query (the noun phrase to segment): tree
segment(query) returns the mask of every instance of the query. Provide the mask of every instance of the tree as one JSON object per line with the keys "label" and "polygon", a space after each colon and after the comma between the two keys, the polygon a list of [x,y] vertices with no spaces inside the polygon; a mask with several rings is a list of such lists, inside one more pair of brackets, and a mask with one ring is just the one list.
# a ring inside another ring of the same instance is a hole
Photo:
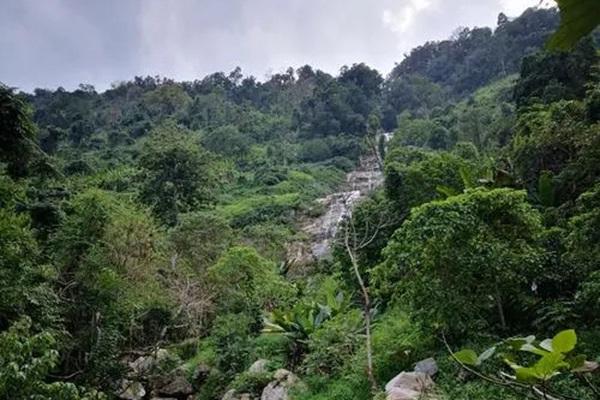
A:
{"label": "tree", "polygon": [[0,83],[0,162],[7,163],[7,172],[13,177],[21,177],[26,175],[28,165],[34,155],[36,134],[35,127],[31,119],[31,112],[24,102],[9,88]]}
{"label": "tree", "polygon": [[48,377],[50,373],[57,365],[59,361],[56,338],[54,333],[48,330],[40,332],[32,332],[32,322],[28,317],[24,317],[16,322],[7,330],[0,332],[0,388],[0,397],[7,398],[23,399],[27,398],[45,400],[55,399],[60,400],[98,400],[107,399],[104,395],[96,391],[87,391],[70,383],[60,382],[48,382]]}
{"label": "tree", "polygon": [[293,287],[279,276],[274,263],[263,258],[252,248],[239,246],[230,248],[208,271],[209,277],[217,293],[217,301],[219,312],[232,313],[243,313],[250,316],[259,317],[262,310],[269,311],[281,305],[286,304],[293,292]]}
{"label": "tree", "polygon": [[0,331],[7,329],[12,323],[23,317],[27,316],[35,322],[36,328],[42,327],[57,329],[59,325],[58,306],[59,300],[55,292],[52,288],[55,271],[51,265],[44,265],[40,247],[35,239],[34,233],[31,227],[31,221],[27,213],[14,211],[25,202],[25,188],[5,175],[0,174]]}
{"label": "tree", "polygon": [[388,198],[402,210],[407,210],[411,208],[441,197],[440,188],[451,188],[459,194],[465,188],[462,171],[474,172],[476,169],[473,162],[467,161],[453,154],[444,152],[432,153],[399,148],[390,150],[386,159],[385,178],[385,187]]}
{"label": "tree", "polygon": [[209,131],[202,138],[203,145],[209,150],[215,153],[223,155],[234,159],[237,161],[241,161],[245,157],[249,150],[252,143],[251,139],[247,134],[240,132],[236,126],[232,125],[226,125]]}
{"label": "tree", "polygon": [[230,246],[233,239],[233,233],[226,220],[219,216],[208,212],[196,212],[181,215],[179,224],[171,231],[169,236],[174,252],[174,257],[183,259],[190,263],[193,270],[199,273],[203,273],[210,266],[214,264],[225,250]]}
{"label": "tree", "polygon": [[176,223],[179,213],[191,211],[196,208],[208,205],[215,198],[219,175],[218,167],[213,156],[201,147],[192,132],[180,128],[172,123],[165,123],[153,131],[150,138],[143,148],[138,164],[141,170],[139,175],[141,200],[152,208],[156,215],[164,222],[171,225]]}
{"label": "tree", "polygon": [[413,209],[409,218],[395,233],[384,252],[386,260],[374,269],[373,278],[379,294],[388,299],[402,297],[408,300],[419,319],[429,327],[438,328],[456,333],[467,333],[496,326],[504,330],[516,327],[515,315],[507,311],[516,307],[521,310],[522,302],[532,295],[530,288],[537,276],[542,260],[541,247],[538,242],[542,230],[539,213],[528,204],[525,192],[508,189],[485,190],[480,188],[442,201],[434,201]]}

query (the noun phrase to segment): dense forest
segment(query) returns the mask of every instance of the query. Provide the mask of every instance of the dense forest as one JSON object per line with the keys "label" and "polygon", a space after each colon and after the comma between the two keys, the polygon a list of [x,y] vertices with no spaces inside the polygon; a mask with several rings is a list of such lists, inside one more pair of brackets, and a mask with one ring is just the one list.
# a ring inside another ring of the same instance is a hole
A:
{"label": "dense forest", "polygon": [[[238,68],[229,73],[219,72],[188,83],[161,77],[134,77],[100,93],[87,83],[72,91],[37,89],[30,94],[0,86],[0,399],[82,399],[313,400],[419,399],[480,400],[499,399],[591,400],[600,398],[600,55],[594,33],[571,45],[558,26],[566,10],[530,8],[516,19],[500,13],[496,28],[463,28],[447,40],[426,43],[407,54],[386,77],[363,63],[343,67],[336,77],[307,65],[259,81]],[[339,190],[365,157],[377,159],[384,180],[339,223],[329,256],[302,263],[291,255],[290,244],[309,240],[300,225],[326,212],[318,200]],[[548,49],[549,40],[563,51]]]}

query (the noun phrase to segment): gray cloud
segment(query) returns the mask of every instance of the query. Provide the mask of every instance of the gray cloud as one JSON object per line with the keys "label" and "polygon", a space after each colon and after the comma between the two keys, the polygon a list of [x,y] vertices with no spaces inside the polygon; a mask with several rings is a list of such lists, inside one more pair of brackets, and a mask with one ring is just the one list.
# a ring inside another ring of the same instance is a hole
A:
{"label": "gray cloud", "polygon": [[105,0],[0,0],[0,55],[0,81],[29,91],[36,87],[75,87],[80,83],[91,83],[104,90],[114,81],[130,79],[135,75],[158,74],[180,80],[192,80],[216,71],[229,71],[239,64],[245,73],[264,78],[268,73],[281,71],[288,67],[309,64],[335,74],[342,65],[365,61],[385,74],[413,47],[426,41],[446,38],[459,26],[494,26],[498,12],[504,11],[515,16],[529,6],[537,5],[539,0],[405,0]]}

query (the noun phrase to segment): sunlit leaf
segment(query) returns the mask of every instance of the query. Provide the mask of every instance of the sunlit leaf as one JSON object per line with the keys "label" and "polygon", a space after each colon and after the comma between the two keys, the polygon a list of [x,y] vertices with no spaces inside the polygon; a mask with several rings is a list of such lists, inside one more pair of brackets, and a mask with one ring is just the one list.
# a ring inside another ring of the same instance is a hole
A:
{"label": "sunlit leaf", "polygon": [[496,348],[497,347],[493,346],[485,351],[479,355],[478,360],[477,360],[479,365],[480,364],[487,360],[495,354]]}
{"label": "sunlit leaf", "polygon": [[530,383],[534,382],[539,378],[536,373],[536,371],[532,368],[521,367],[515,369],[515,374],[518,381]]}
{"label": "sunlit leaf", "polygon": [[454,353],[454,357],[460,362],[466,365],[474,366],[478,366],[479,365],[478,361],[478,357],[475,351],[474,351],[470,349],[464,349],[456,353]]}
{"label": "sunlit leaf", "polygon": [[566,330],[559,333],[552,339],[552,348],[557,352],[563,353],[567,353],[571,351],[575,348],[577,341],[577,337],[575,331],[571,329],[572,330]]}
{"label": "sunlit leaf", "polygon": [[528,352],[542,356],[545,356],[548,352],[534,345],[530,344],[524,344],[519,350]]}

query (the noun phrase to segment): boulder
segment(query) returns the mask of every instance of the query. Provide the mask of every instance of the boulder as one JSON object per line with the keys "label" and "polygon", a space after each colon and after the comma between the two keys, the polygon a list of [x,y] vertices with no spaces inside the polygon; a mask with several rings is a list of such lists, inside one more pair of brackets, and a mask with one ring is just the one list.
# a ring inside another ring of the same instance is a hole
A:
{"label": "boulder", "polygon": [[225,393],[225,394],[222,398],[222,400],[252,400],[252,396],[250,394],[246,393],[239,394],[233,389],[232,389]]}
{"label": "boulder", "polygon": [[268,372],[268,369],[267,369],[269,361],[265,359],[259,359],[252,364],[248,370],[248,372],[256,374],[260,374]]}
{"label": "boulder", "polygon": [[289,371],[284,369],[278,369],[274,374],[274,380],[267,385],[263,390],[261,397],[261,400],[289,400],[289,389],[293,386],[298,383],[298,379],[296,375]]}
{"label": "boulder", "polygon": [[164,349],[160,349],[147,356],[142,356],[129,363],[129,368],[131,369],[132,375],[137,376],[141,376],[146,375],[159,368],[162,363],[167,360],[170,356],[169,352]]}
{"label": "boulder", "polygon": [[120,388],[118,396],[120,399],[127,400],[141,400],[146,394],[146,390],[140,382],[122,379],[119,386]]}
{"label": "boulder", "polygon": [[236,400],[238,399],[236,393],[237,392],[233,389],[232,389],[225,393],[225,394],[222,398],[222,400]]}
{"label": "boulder", "polygon": [[434,383],[429,375],[421,372],[402,372],[387,383],[385,387],[387,396],[387,400],[414,400],[423,399],[423,396],[433,388]]}
{"label": "boulder", "polygon": [[178,398],[184,398],[188,395],[193,393],[193,388],[191,384],[188,380],[186,371],[180,368],[178,368],[168,374],[155,377],[152,381],[153,393],[157,395]]}
{"label": "boulder", "polygon": [[416,363],[414,370],[416,372],[424,373],[425,374],[431,377],[433,377],[438,371],[438,367],[436,362],[434,358],[427,358]]}
{"label": "boulder", "polygon": [[288,388],[276,381],[273,381],[264,388],[261,396],[261,400],[288,400],[289,396],[288,395]]}

